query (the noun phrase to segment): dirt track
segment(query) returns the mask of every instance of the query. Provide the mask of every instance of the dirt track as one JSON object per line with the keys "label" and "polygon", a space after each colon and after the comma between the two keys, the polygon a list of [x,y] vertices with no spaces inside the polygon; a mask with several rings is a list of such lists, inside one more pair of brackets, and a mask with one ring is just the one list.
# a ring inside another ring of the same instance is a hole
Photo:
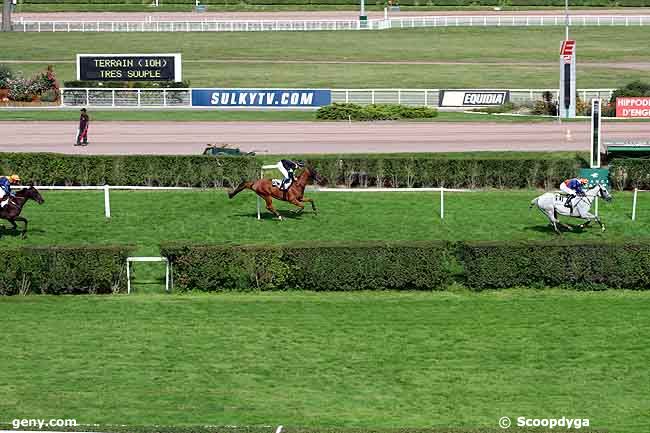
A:
{"label": "dirt track", "polygon": [[[72,146],[76,130],[76,122],[22,122],[0,122],[2,133],[0,151],[51,152],[78,154],[200,154],[207,143],[230,143],[248,151],[252,150],[277,154],[316,153],[440,152],[445,151],[480,151],[493,150],[552,151],[565,150],[588,151],[590,128],[589,122],[559,124],[555,123],[437,123],[383,122],[374,123],[286,122],[92,122],[89,135],[92,144],[85,148]],[[603,140],[650,138],[650,122],[620,123],[603,122]],[[571,134],[567,140],[567,129]]]}

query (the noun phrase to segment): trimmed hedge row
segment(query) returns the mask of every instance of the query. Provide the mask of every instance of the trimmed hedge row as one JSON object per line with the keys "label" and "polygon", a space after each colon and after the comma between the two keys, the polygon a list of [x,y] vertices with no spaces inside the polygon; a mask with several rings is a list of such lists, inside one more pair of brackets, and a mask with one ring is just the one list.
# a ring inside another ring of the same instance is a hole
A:
{"label": "trimmed hedge row", "polygon": [[[568,177],[575,176],[579,168],[587,165],[584,159],[578,155],[563,158],[535,155],[528,156],[516,155],[508,158],[470,154],[423,154],[414,156],[390,155],[300,156],[313,166],[325,179],[323,186],[329,186],[436,187],[443,185],[452,188],[549,188],[555,186]],[[0,153],[0,173],[19,173],[24,182],[42,185],[102,185],[106,183],[113,185],[220,187],[231,187],[246,179],[258,178],[260,166],[265,162],[260,158],[244,157],[178,156],[155,155],[137,156],[85,156],[39,153]]]}
{"label": "trimmed hedge row", "polygon": [[578,243],[554,242],[508,242],[480,243],[464,242],[456,243],[429,241],[390,243],[367,242],[359,243],[313,243],[309,245],[273,246],[243,246],[167,244],[161,246],[162,255],[168,257],[172,265],[175,288],[182,291],[192,290],[213,291],[284,290],[348,291],[355,290],[443,290],[453,283],[462,284],[474,290],[494,289],[516,287],[563,287],[577,289],[602,289],[607,288],[650,289],[650,243],[594,242]]}
{"label": "trimmed hedge row", "polygon": [[3,250],[4,255],[11,259],[5,259],[0,269],[0,295],[10,295],[34,293],[43,294],[103,294],[120,292],[126,288],[125,261],[134,248],[129,246],[85,246],[83,247],[27,247]]}
{"label": "trimmed hedge row", "polygon": [[361,105],[350,103],[333,103],[333,104],[319,108],[316,113],[316,118],[326,120],[354,120],[367,121],[386,120],[417,119],[432,118],[437,117],[438,113],[436,109],[428,107],[412,107],[396,104],[379,104]]}
{"label": "trimmed hedge row", "polygon": [[646,159],[631,159],[615,159],[609,162],[610,173],[610,177],[613,187],[620,190],[633,188],[646,189],[650,189],[650,160]]}
{"label": "trimmed hedge row", "polygon": [[[504,2],[501,0],[400,0],[399,5],[404,6],[474,6],[478,5],[485,6],[498,6]],[[148,0],[20,0],[20,4],[75,4],[84,5],[91,4],[116,6],[131,5],[148,5],[152,2]],[[237,4],[241,3],[254,5],[259,4],[272,4],[283,5],[287,4],[304,5],[310,5],[333,4],[331,0],[202,0],[200,4],[210,5]],[[572,0],[572,5],[592,7],[637,7],[650,6],[650,0]],[[564,6],[564,0],[511,0],[507,2],[513,6]],[[190,7],[194,5],[194,0],[165,0],[164,5],[186,5]],[[356,5],[355,0],[337,0],[335,4],[343,4]],[[381,0],[374,3],[380,5],[387,4]]]}
{"label": "trimmed hedge row", "polygon": [[24,183],[32,183],[38,185],[124,185],[202,187],[235,187],[242,179],[249,179],[259,176],[260,162],[253,158],[245,157],[211,157],[199,155],[195,156],[140,155],[130,156],[84,156],[38,153],[2,153],[0,157],[0,173],[19,173]]}
{"label": "trimmed hedge row", "polygon": [[450,274],[452,256],[449,244],[442,242],[431,242],[391,244],[373,242],[280,246],[215,246],[161,245],[161,255],[168,257],[173,266],[174,286],[179,290],[198,289],[208,291],[236,290],[234,291],[287,289],[333,291],[408,289],[432,290],[451,283]]}

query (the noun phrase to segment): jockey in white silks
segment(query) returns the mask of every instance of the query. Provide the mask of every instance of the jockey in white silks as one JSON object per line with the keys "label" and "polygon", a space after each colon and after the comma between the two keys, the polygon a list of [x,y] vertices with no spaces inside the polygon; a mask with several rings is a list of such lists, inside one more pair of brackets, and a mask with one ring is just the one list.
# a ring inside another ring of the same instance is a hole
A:
{"label": "jockey in white silks", "polygon": [[280,189],[285,191],[292,185],[294,178],[294,171],[298,168],[304,167],[304,162],[300,161],[295,162],[290,160],[286,160],[282,159],[284,160],[279,161],[276,166],[283,176],[282,180],[279,187]]}

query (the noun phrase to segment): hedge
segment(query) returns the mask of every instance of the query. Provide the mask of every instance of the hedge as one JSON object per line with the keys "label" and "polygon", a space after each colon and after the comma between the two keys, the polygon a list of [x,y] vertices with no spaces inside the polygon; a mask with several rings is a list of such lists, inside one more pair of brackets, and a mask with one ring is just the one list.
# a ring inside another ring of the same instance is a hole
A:
{"label": "hedge", "polygon": [[169,259],[173,270],[174,287],[181,290],[198,289],[206,291],[285,290],[293,289],[302,290],[333,291],[408,289],[431,290],[443,287],[451,282],[454,261],[451,245],[445,242],[415,242],[403,243],[356,242],[352,243],[325,243],[284,246],[242,246],[166,244],[161,246],[161,254]]}
{"label": "hedge", "polygon": [[587,243],[544,242],[499,242],[495,243],[463,243],[462,252],[462,259],[465,269],[466,284],[473,289],[499,288],[520,286],[533,287],[565,287],[581,289],[615,288],[640,289],[650,289],[650,244],[638,243],[595,242]]}
{"label": "hedge", "polygon": [[438,114],[436,109],[428,107],[412,107],[396,104],[379,104],[361,105],[350,103],[336,103],[319,108],[316,113],[316,118],[324,120],[358,120],[365,121],[388,120],[412,119],[435,118]]}
{"label": "hedge", "polygon": [[633,188],[646,189],[650,189],[650,160],[644,159],[631,158],[629,159],[615,159],[609,162],[610,176],[613,187],[620,190]]}
{"label": "hedge", "polygon": [[231,187],[237,185],[242,179],[250,179],[259,176],[259,161],[249,157],[212,157],[199,155],[195,156],[141,155],[117,156],[85,156],[39,153],[2,153],[0,157],[0,173],[19,173],[24,183],[32,183],[36,185],[123,185],[201,187]]}
{"label": "hedge", "polygon": [[[404,6],[447,6],[472,7],[477,5],[490,6],[496,6],[504,2],[499,0],[400,0],[399,5]],[[149,5],[151,1],[135,0],[19,0],[21,4],[29,5],[34,4],[77,4],[81,5],[92,4],[111,6],[140,5],[144,7]],[[267,4],[293,4],[310,5],[332,4],[327,0],[202,0],[200,4],[209,5],[234,4],[248,4],[252,5]],[[572,6],[597,7],[639,7],[650,6],[650,0],[572,0]],[[564,6],[564,0],[512,0],[508,2],[513,6]],[[164,0],[163,5],[194,6],[194,0]],[[359,5],[353,0],[341,0],[337,4]],[[376,1],[376,5],[383,5],[387,3]]]}
{"label": "hedge", "polygon": [[84,246],[80,247],[30,247],[3,249],[4,258],[0,267],[0,295],[11,295],[32,293],[45,294],[103,294],[120,292],[126,288],[125,266],[126,258],[135,249],[129,246]]}
{"label": "hedge", "polygon": [[[361,155],[299,156],[294,158],[306,159],[325,179],[324,186],[435,187],[443,185],[450,188],[555,188],[562,180],[576,175],[580,167],[586,166],[585,160],[579,155],[559,157],[549,154],[514,154],[510,156],[474,153],[470,154]],[[265,162],[262,158],[234,157],[145,155],[135,156],[90,156],[38,153],[0,153],[0,173],[19,173],[24,182],[40,185],[130,185],[156,186],[232,187],[244,179],[258,178],[260,166]]]}
{"label": "hedge", "polygon": [[167,257],[172,265],[175,289],[183,291],[192,290],[211,291],[286,290],[344,291],[363,290],[442,290],[455,283],[477,290],[517,287],[562,287],[578,289],[602,289],[607,288],[650,289],[650,243],[594,242],[569,243],[560,241],[530,242],[498,242],[488,243],[427,241],[383,243],[375,242],[349,243],[313,242],[309,245],[263,246],[244,246],[165,244],[161,246],[161,254]]}

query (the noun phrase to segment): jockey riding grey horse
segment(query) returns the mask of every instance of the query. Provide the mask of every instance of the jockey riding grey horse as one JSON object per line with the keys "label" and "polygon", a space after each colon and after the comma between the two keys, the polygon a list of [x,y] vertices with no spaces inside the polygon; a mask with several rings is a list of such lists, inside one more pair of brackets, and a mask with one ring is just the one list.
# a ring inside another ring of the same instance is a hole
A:
{"label": "jockey riding grey horse", "polygon": [[606,188],[601,185],[597,185],[586,191],[585,196],[574,198],[572,209],[565,207],[566,196],[558,192],[554,193],[546,193],[537,197],[531,201],[530,208],[537,206],[540,210],[550,221],[556,233],[560,233],[558,227],[558,223],[571,231],[571,227],[559,221],[558,215],[568,216],[588,220],[579,227],[584,228],[594,220],[599,223],[602,231],[605,231],[605,226],[598,217],[590,212],[593,203],[596,197],[600,196],[606,201],[610,201],[612,197]]}

